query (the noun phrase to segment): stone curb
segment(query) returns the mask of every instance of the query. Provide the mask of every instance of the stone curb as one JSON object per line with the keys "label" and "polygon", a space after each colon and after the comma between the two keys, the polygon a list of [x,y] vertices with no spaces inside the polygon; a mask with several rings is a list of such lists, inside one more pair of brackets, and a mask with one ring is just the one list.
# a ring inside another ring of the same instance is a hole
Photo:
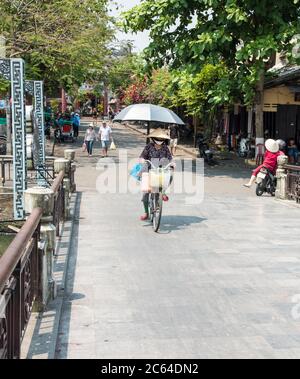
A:
{"label": "stone curb", "polygon": [[[62,312],[65,296],[65,290],[67,281],[67,277],[72,244],[69,244],[67,251],[63,274],[61,282],[61,287],[56,288],[58,292],[56,298],[48,304],[46,310],[40,313],[32,314],[32,318],[30,321],[23,341],[21,359],[46,359],[55,359],[58,340],[59,328],[60,328]],[[37,343],[42,345],[45,341],[43,339],[43,334],[38,331],[38,335],[35,335],[37,325],[42,322],[44,317],[47,317],[47,313],[53,314],[55,311],[55,319],[53,323],[51,334],[51,342],[49,347],[48,345],[48,350],[43,352],[40,357],[38,353],[32,345],[35,346]],[[74,233],[75,212],[76,206],[77,192],[71,197],[74,204],[70,220],[65,221],[62,226],[61,233],[62,238],[66,228],[70,227],[70,241]],[[59,263],[60,238],[56,241],[54,269],[54,275],[55,277],[56,267],[61,264]]]}
{"label": "stone curb", "polygon": [[289,200],[284,200],[276,198],[275,199],[278,203],[282,203],[281,204],[291,208],[298,208],[298,209],[300,208],[300,204],[296,203],[295,201]]}

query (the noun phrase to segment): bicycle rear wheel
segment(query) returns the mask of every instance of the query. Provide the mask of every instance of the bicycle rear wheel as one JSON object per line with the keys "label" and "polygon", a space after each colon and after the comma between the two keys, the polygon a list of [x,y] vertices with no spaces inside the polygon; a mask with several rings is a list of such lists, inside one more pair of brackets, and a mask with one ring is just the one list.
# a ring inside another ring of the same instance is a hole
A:
{"label": "bicycle rear wheel", "polygon": [[154,194],[150,194],[149,197],[149,215],[151,223],[153,224],[154,212],[154,206],[155,208],[154,200],[155,196]]}
{"label": "bicycle rear wheel", "polygon": [[158,232],[160,226],[162,214],[163,201],[162,197],[162,193],[157,194],[153,195],[153,202],[154,206],[153,213],[153,228],[155,232]]}

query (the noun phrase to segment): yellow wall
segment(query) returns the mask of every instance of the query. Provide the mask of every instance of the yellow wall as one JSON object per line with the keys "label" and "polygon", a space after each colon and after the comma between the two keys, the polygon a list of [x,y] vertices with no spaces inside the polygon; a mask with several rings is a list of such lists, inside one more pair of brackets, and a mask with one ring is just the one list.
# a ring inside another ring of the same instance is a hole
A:
{"label": "yellow wall", "polygon": [[264,97],[264,104],[265,102],[264,110],[267,111],[276,112],[277,110],[277,105],[299,105],[300,107],[300,102],[295,102],[295,94],[290,91],[289,88],[284,85],[273,88],[265,90]]}

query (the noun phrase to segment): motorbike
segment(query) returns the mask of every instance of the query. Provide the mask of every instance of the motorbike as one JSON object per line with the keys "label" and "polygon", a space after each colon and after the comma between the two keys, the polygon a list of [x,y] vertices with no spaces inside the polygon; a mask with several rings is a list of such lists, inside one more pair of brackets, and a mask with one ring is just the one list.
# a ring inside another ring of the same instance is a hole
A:
{"label": "motorbike", "polygon": [[264,167],[260,170],[260,171],[257,177],[256,184],[257,182],[256,195],[260,197],[261,196],[265,193],[267,193],[274,197],[275,196],[277,180],[276,176],[268,169]]}
{"label": "motorbike", "polygon": [[203,158],[205,162],[209,165],[213,165],[214,163],[213,157],[214,157],[213,153],[203,135],[198,135],[197,140],[197,144],[201,158]]}
{"label": "motorbike", "polygon": [[250,150],[250,140],[247,138],[242,138],[239,143],[238,150],[238,154],[241,158],[245,158],[247,157]]}
{"label": "motorbike", "polygon": [[252,146],[251,144],[251,140],[248,138],[242,138],[239,143],[238,150],[238,155],[240,156],[238,157],[251,159],[255,157],[255,146]]}

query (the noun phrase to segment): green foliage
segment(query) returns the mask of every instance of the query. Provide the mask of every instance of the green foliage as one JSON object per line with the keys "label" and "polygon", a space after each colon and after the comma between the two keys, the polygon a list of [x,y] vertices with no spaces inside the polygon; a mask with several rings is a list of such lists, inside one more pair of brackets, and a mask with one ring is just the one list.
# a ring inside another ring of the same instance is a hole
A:
{"label": "green foliage", "polygon": [[[161,0],[145,0],[139,5],[124,14],[124,29],[136,32],[149,30],[152,41],[145,52],[148,62],[155,67],[162,67],[167,64],[176,69],[184,69],[188,67],[190,72],[197,74],[201,72],[204,65],[209,64],[217,65],[223,61],[238,90],[247,104],[253,102],[257,84],[261,77],[263,72],[268,69],[268,62],[277,51],[290,51],[292,47],[291,40],[299,29],[300,9],[298,0]],[[215,103],[228,98],[225,94],[230,87],[230,81],[225,77],[219,85],[215,84],[210,102]]]}
{"label": "green foliage", "polygon": [[47,89],[63,86],[68,90],[80,85],[87,80],[98,80],[103,73],[109,52],[108,45],[113,37],[113,32],[110,19],[107,14],[107,0],[15,0],[1,0],[0,7],[1,20],[0,33],[6,37],[8,57],[22,57],[26,62],[26,74],[29,79],[44,79]]}
{"label": "green foliage", "polygon": [[0,77],[0,95],[4,96],[5,95],[6,95],[9,88],[9,82],[5,80]]}
{"label": "green foliage", "polygon": [[108,73],[108,80],[107,80],[111,90],[118,95],[122,95],[122,92],[126,89],[138,79],[141,80],[144,78],[144,63],[140,56],[133,54],[129,53],[122,56],[117,56],[112,58],[110,62]]}
{"label": "green foliage", "polygon": [[158,105],[168,108],[171,108],[174,104],[176,97],[176,88],[174,85],[174,73],[170,72],[167,68],[158,69],[153,71],[151,76],[148,81],[148,84],[146,90],[146,96],[149,102]]}
{"label": "green foliage", "polygon": [[196,74],[187,71],[183,72],[179,78],[178,83],[179,89],[177,95],[181,105],[185,105],[189,114],[196,115],[200,115],[209,111],[214,111],[215,107],[221,104],[228,104],[231,100],[230,95],[232,83],[229,79],[229,73],[223,64],[216,65],[208,64],[203,66],[202,70]]}
{"label": "green foliage", "polygon": [[124,91],[122,97],[124,104],[128,106],[129,105],[143,103],[147,103],[148,101],[146,90],[147,90],[147,81],[146,77],[143,78],[135,77],[130,84]]}
{"label": "green foliage", "polygon": [[183,71],[175,70],[171,71],[166,67],[152,71],[151,75],[146,76],[138,75],[131,77],[131,81],[124,92],[124,96],[123,100],[126,105],[145,102],[154,104],[169,108],[173,108],[181,106],[185,106],[188,115],[201,115],[212,112],[220,105],[230,104],[233,100],[232,96],[235,92],[236,81],[223,64],[214,65],[208,64],[203,66],[202,70],[196,74],[188,70]]}

